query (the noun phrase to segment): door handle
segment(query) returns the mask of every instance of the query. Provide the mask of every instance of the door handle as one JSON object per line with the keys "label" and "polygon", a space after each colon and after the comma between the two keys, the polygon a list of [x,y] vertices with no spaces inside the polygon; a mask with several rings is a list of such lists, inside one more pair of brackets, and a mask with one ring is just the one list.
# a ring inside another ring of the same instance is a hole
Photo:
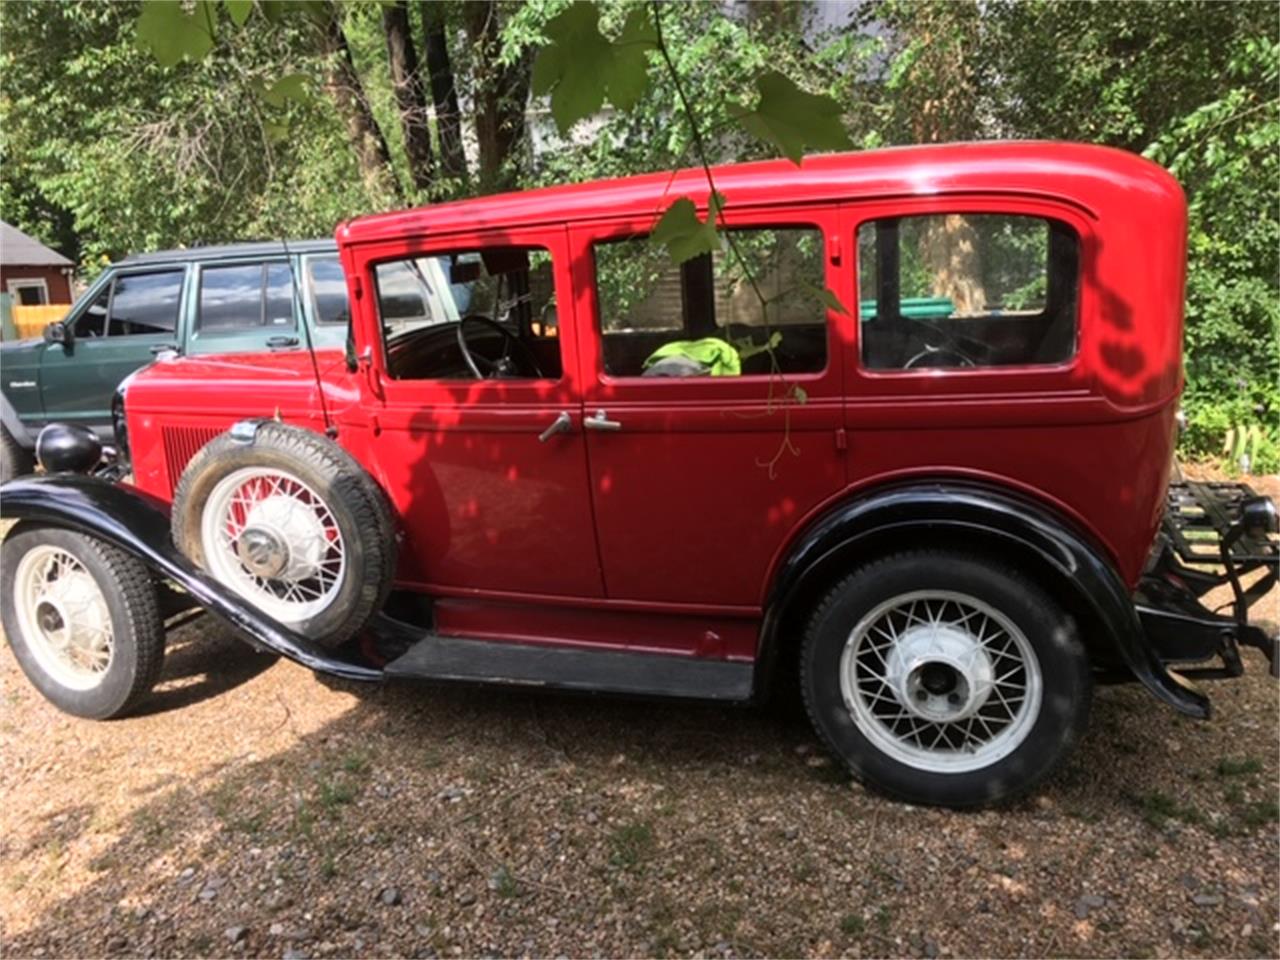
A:
{"label": "door handle", "polygon": [[162,343],[150,346],[149,351],[153,356],[157,356],[165,352],[171,352],[176,353],[181,352],[177,343]]}
{"label": "door handle", "polygon": [[266,343],[268,347],[273,349],[279,348],[293,347],[299,345],[299,340],[297,336],[279,335],[268,337]]}
{"label": "door handle", "polygon": [[601,409],[596,411],[593,416],[585,418],[583,422],[584,428],[592,430],[608,432],[617,432],[621,430],[622,425],[619,421],[609,420],[605,410]]}
{"label": "door handle", "polygon": [[546,442],[556,434],[570,432],[572,429],[572,421],[569,413],[561,411],[550,426],[540,433],[538,438],[540,442]]}

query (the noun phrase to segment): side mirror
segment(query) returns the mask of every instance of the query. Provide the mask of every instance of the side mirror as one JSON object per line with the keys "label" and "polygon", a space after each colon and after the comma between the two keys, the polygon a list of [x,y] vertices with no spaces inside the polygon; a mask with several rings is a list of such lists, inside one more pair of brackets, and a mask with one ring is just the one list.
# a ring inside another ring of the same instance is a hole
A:
{"label": "side mirror", "polygon": [[61,321],[50,322],[44,329],[42,335],[45,342],[50,344],[57,343],[69,348],[73,345],[74,337],[72,330],[67,324]]}

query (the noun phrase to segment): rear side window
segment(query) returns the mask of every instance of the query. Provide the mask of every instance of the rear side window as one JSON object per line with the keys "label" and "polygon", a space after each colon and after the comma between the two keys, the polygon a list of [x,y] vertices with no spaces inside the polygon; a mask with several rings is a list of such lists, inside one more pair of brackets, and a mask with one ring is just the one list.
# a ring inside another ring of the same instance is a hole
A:
{"label": "rear side window", "polygon": [[726,248],[673,265],[664,251],[643,238],[606,241],[593,245],[605,371],[614,377],[770,374],[775,362],[781,373],[817,372],[825,368],[827,356],[826,310],[821,297],[825,285],[822,232],[804,227],[734,229],[734,249]]}
{"label": "rear side window", "polygon": [[957,213],[891,218],[864,223],[858,231],[861,364],[872,370],[955,369],[1063,363],[1075,355],[1079,242],[1074,230],[1059,221],[1019,215]]}
{"label": "rear side window", "polygon": [[117,278],[114,284],[108,319],[108,336],[120,336],[172,333],[176,330],[184,272],[176,270],[146,274],[128,274]]}
{"label": "rear side window", "polygon": [[311,258],[307,264],[311,298],[316,322],[322,325],[348,324],[350,317],[347,286],[344,273],[338,258]]}
{"label": "rear side window", "polygon": [[294,326],[292,273],[287,263],[273,262],[209,267],[201,270],[199,309],[196,328],[202,333],[217,333],[260,328],[290,329]]}

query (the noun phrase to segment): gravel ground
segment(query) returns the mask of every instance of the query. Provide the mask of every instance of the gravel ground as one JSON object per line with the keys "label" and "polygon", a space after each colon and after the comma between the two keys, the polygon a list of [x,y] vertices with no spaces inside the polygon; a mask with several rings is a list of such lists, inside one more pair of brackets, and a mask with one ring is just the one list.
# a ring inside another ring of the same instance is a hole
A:
{"label": "gravel ground", "polygon": [[[0,952],[5,956],[242,956],[249,957],[556,955],[836,956],[1280,956],[1278,829],[1280,708],[1262,656],[1246,650],[1247,677],[1212,685],[1216,716],[1206,723],[1180,717],[1135,686],[1099,689],[1088,735],[1069,763],[1035,795],[1010,807],[964,814],[908,807],[871,795],[839,773],[796,710],[650,704],[439,686],[358,687],[326,684],[301,667],[256,655],[206,618],[173,634],[163,681],[145,715],[110,723],[79,722],[55,711],[27,684],[7,648],[0,656]],[[1260,617],[1280,621],[1280,598],[1271,594]]]}

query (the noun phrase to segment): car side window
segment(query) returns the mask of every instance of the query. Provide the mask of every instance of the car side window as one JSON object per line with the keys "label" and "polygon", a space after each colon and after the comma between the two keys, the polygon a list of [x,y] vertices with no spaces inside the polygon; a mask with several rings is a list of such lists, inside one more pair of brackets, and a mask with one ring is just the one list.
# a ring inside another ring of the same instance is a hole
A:
{"label": "car side window", "polygon": [[642,237],[605,241],[593,245],[605,371],[612,376],[710,376],[818,372],[826,367],[828,333],[823,294],[825,287],[822,233],[814,227],[735,228],[732,244],[673,266],[665,252]]}
{"label": "car side window", "polygon": [[345,274],[337,257],[314,257],[306,261],[311,300],[316,321],[319,325],[346,325],[350,319],[350,312]]}
{"label": "car side window", "polygon": [[201,269],[199,304],[196,327],[201,333],[216,333],[259,328],[292,329],[294,325],[292,271],[287,263],[271,262],[205,267]]}
{"label": "car side window", "polygon": [[108,336],[122,336],[172,333],[176,331],[184,273],[181,269],[164,272],[122,275],[116,279],[108,317]]}
{"label": "car side window", "polygon": [[1076,299],[1080,241],[1072,228],[1056,220],[1023,215],[948,213],[882,219],[862,224],[858,231],[858,272],[861,362],[871,370],[956,369],[1063,363],[1074,355],[1076,344]]}
{"label": "car side window", "polygon": [[374,276],[389,375],[395,379],[476,379],[473,363],[483,377],[527,379],[560,379],[562,366],[557,330],[552,257],[548,251],[535,247],[496,246],[386,261],[375,265]]}
{"label": "car side window", "polygon": [[106,327],[106,319],[110,302],[112,283],[108,282],[103,288],[86,307],[75,320],[73,327],[73,334],[76,339],[94,338],[104,336]]}

